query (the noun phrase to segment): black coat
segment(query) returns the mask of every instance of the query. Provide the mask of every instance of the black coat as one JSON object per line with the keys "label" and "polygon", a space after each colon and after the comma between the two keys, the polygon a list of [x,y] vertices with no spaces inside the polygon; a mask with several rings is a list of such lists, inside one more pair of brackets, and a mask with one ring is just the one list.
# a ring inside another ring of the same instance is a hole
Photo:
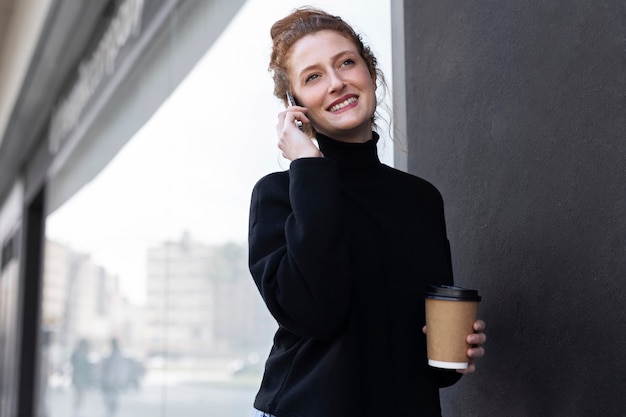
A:
{"label": "black coat", "polygon": [[446,233],[442,198],[436,188],[426,181],[379,163],[376,145],[378,137],[376,133],[368,143],[348,144],[317,136],[324,158],[304,158],[293,161],[289,170],[264,176],[254,187],[250,211],[249,248],[250,271],[269,310],[279,324],[260,390],[255,401],[255,408],[282,417],[440,416],[438,388],[455,383],[461,376],[453,371],[435,371],[427,365],[424,336],[420,329],[425,324],[423,294],[429,284],[452,284],[450,251]]}

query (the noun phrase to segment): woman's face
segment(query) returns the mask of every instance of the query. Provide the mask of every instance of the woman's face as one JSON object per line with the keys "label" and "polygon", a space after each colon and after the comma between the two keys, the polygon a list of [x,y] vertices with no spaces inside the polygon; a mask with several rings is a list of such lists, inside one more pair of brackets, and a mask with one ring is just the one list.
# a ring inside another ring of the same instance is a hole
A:
{"label": "woman's face", "polygon": [[372,117],[376,107],[375,80],[369,72],[367,64],[360,55],[354,43],[335,31],[324,30],[303,37],[292,46],[288,62],[288,73],[293,89],[293,93],[298,104],[308,109],[307,116],[311,121],[314,128],[319,132],[334,139],[346,142],[364,142],[371,139]]}

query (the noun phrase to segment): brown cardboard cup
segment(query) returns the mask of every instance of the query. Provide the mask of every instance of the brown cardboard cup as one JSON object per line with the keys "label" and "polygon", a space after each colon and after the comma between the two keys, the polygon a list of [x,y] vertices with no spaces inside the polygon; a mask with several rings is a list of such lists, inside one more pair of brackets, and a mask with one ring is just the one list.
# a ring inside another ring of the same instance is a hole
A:
{"label": "brown cardboard cup", "polygon": [[454,369],[465,369],[468,365],[467,349],[471,346],[466,343],[466,336],[474,332],[473,325],[477,317],[478,306],[481,299],[476,290],[452,286],[430,285],[425,295],[427,335],[427,353],[429,365],[437,368]]}

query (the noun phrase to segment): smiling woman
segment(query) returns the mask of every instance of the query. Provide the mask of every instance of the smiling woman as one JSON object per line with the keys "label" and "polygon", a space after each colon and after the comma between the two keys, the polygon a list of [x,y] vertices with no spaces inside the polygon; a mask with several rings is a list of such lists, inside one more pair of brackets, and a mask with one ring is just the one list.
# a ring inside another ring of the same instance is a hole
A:
{"label": "smiling woman", "polygon": [[[473,326],[476,333],[466,335],[466,342],[475,345],[467,350],[469,367],[456,373],[428,367],[424,334],[418,331],[425,323],[423,304],[418,302],[430,284],[453,284],[450,248],[446,233],[442,196],[431,183],[383,164],[377,152],[378,133],[373,130],[373,116],[377,106],[376,83],[384,80],[373,54],[345,20],[316,8],[298,8],[272,26],[273,51],[270,66],[275,82],[275,95],[281,99],[286,91],[291,91],[299,104],[279,112],[277,125],[278,147],[291,163],[289,170],[266,175],[257,182],[252,193],[249,227],[249,268],[267,308],[279,324],[254,406],[263,415],[311,417],[378,416],[441,416],[438,389],[456,383],[463,373],[474,371],[474,359],[483,356],[484,323],[478,319]],[[293,122],[300,119],[309,128],[302,132]]]}
{"label": "smiling woman", "polygon": [[[149,55],[152,64],[130,72],[135,76],[108,111],[101,113],[84,141],[53,176],[48,192],[52,209],[46,220],[46,254],[43,317],[52,337],[43,355],[49,369],[46,382],[51,389],[43,392],[52,417],[103,411],[105,406],[140,417],[159,414],[240,416],[247,415],[262,377],[262,364],[255,358],[267,356],[276,324],[260,299],[247,267],[246,246],[250,193],[257,179],[266,172],[282,168],[276,148],[269,145],[281,102],[272,96],[272,80],[265,70],[271,46],[267,33],[277,14],[292,10],[291,1],[275,1],[276,8],[268,8],[266,1],[248,0],[212,46],[205,49],[213,2],[180,2],[200,5],[201,11],[172,22],[165,47],[152,49]],[[319,103],[328,115],[336,116],[375,100],[366,87],[374,81],[354,50],[343,50],[333,63],[323,62],[342,72],[360,71],[358,88]],[[138,122],[147,110],[141,101],[161,93],[164,84],[173,90],[142,123]],[[179,80],[184,50],[200,51],[195,66]],[[81,373],[75,375],[69,359],[79,345],[81,357]],[[389,27],[382,25],[381,48],[388,53]],[[294,94],[310,107],[310,97],[298,86]],[[376,1],[370,10],[383,7],[383,16],[388,6]],[[360,10],[348,2],[339,6],[354,11]],[[372,17],[362,13],[360,20],[365,22]],[[139,126],[131,134],[126,126]],[[256,35],[242,37],[242,30]],[[143,2],[146,8],[155,3]]]}

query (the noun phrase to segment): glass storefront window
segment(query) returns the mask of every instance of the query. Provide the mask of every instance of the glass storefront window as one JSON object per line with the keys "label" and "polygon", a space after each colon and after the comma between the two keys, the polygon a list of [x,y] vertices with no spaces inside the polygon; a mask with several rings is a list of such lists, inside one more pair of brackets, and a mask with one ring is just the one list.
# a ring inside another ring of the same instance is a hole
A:
{"label": "glass storefront window", "polygon": [[[43,326],[49,334],[41,355],[47,369],[43,404],[49,416],[151,416],[158,415],[248,417],[276,325],[263,304],[247,269],[247,225],[250,193],[255,182],[268,172],[288,169],[275,144],[275,119],[282,106],[272,94],[273,86],[267,68],[270,46],[269,27],[294,7],[291,1],[247,1],[224,33],[164,104],[101,172],[47,218],[43,298]],[[344,17],[361,30],[377,54],[391,86],[389,4],[385,2],[346,2],[340,6],[328,0],[315,4]],[[393,146],[387,140],[381,153],[386,163],[391,164]]]}

